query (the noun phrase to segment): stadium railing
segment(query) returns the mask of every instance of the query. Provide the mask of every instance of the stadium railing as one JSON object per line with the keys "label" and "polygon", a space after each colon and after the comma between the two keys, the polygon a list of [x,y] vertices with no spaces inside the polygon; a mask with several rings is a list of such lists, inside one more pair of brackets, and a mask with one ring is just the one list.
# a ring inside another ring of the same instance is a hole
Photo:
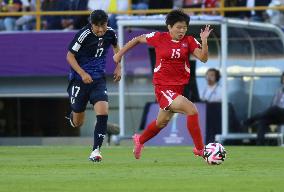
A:
{"label": "stadium railing", "polygon": [[[242,139],[240,140],[251,139],[255,139],[257,138],[257,134],[253,133],[233,133],[235,134],[230,134],[226,135],[226,138],[222,138],[224,137],[220,134],[218,134],[215,136],[215,140],[218,142],[223,143],[225,139],[226,140],[235,140]],[[277,142],[279,146],[283,146],[283,133],[279,132],[274,132],[276,133],[266,133],[265,136],[266,139],[277,139]]]}
{"label": "stadium railing", "polygon": [[[216,134],[215,137],[215,141],[223,143],[225,140],[253,140],[257,139],[257,135],[256,133],[252,133],[251,130],[247,133],[239,133],[227,134],[225,137],[221,134]],[[270,132],[265,133],[265,139],[276,139],[277,141],[278,146],[284,146],[284,124],[282,125],[271,124],[270,126],[269,124]]]}

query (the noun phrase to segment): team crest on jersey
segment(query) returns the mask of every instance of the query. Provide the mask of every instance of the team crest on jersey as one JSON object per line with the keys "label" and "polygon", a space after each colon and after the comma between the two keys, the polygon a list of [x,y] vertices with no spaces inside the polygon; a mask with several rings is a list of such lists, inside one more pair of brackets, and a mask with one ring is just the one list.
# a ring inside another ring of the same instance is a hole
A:
{"label": "team crest on jersey", "polygon": [[182,43],[182,47],[185,48],[189,47],[188,46],[187,43]]}
{"label": "team crest on jersey", "polygon": [[98,47],[102,47],[103,45],[103,40],[104,42],[103,38],[99,38],[98,45]]}

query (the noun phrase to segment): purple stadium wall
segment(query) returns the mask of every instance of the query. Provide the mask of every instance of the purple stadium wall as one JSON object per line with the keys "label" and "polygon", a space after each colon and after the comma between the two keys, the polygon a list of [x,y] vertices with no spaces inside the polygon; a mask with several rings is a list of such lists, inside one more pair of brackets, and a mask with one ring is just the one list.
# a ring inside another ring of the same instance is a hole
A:
{"label": "purple stadium wall", "polygon": [[[65,59],[68,45],[76,32],[63,32],[35,32],[13,33],[0,33],[0,76],[63,76],[68,75],[69,70],[69,66]],[[147,50],[147,45],[140,45],[127,54],[125,58],[127,62],[126,70],[126,74],[150,74],[150,61]],[[114,67],[112,59],[113,52],[111,48],[107,56],[107,68],[106,70],[107,74],[112,74]],[[131,31],[125,30],[125,40],[127,41],[133,37],[149,31],[142,30],[136,31]]]}

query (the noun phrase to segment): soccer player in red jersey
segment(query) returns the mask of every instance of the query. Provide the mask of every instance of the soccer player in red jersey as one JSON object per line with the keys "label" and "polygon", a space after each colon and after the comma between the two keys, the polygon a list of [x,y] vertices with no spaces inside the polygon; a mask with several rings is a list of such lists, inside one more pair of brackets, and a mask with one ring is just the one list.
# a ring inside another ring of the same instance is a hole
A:
{"label": "soccer player in red jersey", "polygon": [[145,143],[156,135],[168,124],[174,113],[181,113],[187,115],[187,127],[189,132],[192,137],[195,146],[193,150],[193,154],[203,157],[203,150],[204,146],[199,123],[198,111],[195,105],[185,97],[182,94],[185,86],[188,82],[190,77],[190,71],[189,54],[193,55],[201,61],[205,63],[208,59],[208,50],[207,39],[211,32],[210,25],[208,25],[200,31],[201,45],[194,37],[185,35],[187,31],[190,19],[190,17],[181,10],[173,10],[166,16],[166,24],[169,32],[155,32],[135,37],[124,46],[113,58],[116,63],[119,63],[123,55],[129,50],[140,43],[146,43],[155,48],[156,56],[156,62],[154,70],[153,81],[156,98],[159,104],[160,109],[156,120],[150,123],[141,135],[135,134],[133,137],[134,145],[134,154],[136,159],[139,159]]}

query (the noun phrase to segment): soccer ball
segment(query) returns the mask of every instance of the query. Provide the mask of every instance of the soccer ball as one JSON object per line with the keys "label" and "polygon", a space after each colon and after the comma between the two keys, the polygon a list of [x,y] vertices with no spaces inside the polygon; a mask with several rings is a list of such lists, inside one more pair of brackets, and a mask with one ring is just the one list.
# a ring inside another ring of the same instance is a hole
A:
{"label": "soccer ball", "polygon": [[226,156],[226,152],[224,147],[219,143],[210,143],[206,145],[204,149],[204,158],[207,163],[211,165],[219,165],[225,160]]}

